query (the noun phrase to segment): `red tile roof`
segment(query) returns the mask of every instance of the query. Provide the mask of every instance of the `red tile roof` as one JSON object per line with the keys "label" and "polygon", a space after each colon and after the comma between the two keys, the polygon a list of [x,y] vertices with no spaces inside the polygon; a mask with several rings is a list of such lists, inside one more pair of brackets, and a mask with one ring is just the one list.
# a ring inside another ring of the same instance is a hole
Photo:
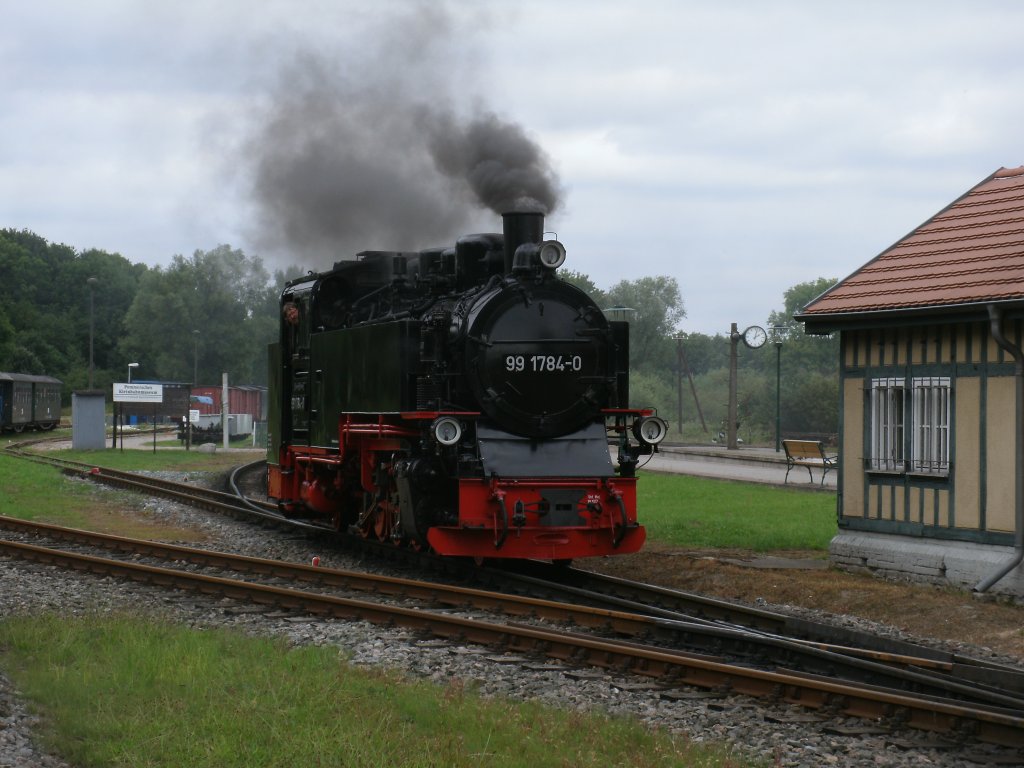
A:
{"label": "red tile roof", "polygon": [[1002,168],[864,266],[811,303],[797,316],[801,319],[815,320],[837,315],[916,310],[948,306],[1024,299],[1024,170],[1024,166],[1010,169]]}

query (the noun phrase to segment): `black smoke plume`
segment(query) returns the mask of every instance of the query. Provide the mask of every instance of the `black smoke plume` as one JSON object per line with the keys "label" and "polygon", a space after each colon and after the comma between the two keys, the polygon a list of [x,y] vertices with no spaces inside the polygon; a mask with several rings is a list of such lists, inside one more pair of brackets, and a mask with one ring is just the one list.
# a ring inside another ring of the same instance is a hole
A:
{"label": "black smoke plume", "polygon": [[[517,211],[549,213],[557,208],[559,200],[559,184],[551,170],[548,159],[537,145],[527,137],[520,126],[503,121],[494,114],[485,114],[477,117],[464,126],[449,124],[435,125],[432,131],[431,153],[437,167],[452,179],[465,181],[480,205],[498,213]],[[446,123],[450,116],[440,116],[439,123]]]}
{"label": "black smoke plume", "polygon": [[519,125],[501,118],[476,96],[471,112],[465,103],[474,91],[464,81],[467,73],[480,71],[470,44],[443,8],[421,6],[399,19],[389,19],[363,36],[358,51],[342,56],[305,52],[283,66],[254,122],[245,149],[244,164],[249,170],[256,223],[254,236],[260,246],[290,262],[319,268],[367,249],[406,250],[449,244],[465,232],[501,229],[494,217],[480,213],[482,208],[498,214],[511,210],[553,212],[559,205],[560,184],[544,152]]}

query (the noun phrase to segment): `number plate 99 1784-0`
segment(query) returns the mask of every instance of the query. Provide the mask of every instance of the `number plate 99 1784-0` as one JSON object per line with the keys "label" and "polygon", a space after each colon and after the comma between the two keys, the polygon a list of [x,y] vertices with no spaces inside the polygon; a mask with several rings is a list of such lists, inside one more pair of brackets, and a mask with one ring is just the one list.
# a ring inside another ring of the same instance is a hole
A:
{"label": "number plate 99 1784-0", "polygon": [[505,369],[510,372],[579,372],[583,369],[582,357],[578,355],[508,355],[505,359]]}

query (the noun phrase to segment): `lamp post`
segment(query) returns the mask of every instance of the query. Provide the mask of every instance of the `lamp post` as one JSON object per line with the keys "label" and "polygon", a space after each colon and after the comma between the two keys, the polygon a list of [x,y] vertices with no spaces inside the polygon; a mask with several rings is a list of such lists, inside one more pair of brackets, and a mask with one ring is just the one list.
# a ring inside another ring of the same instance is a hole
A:
{"label": "lamp post", "polygon": [[683,348],[684,334],[678,333],[675,337],[676,342],[677,362],[677,431],[682,435],[683,414],[682,395]]}
{"label": "lamp post", "polygon": [[128,363],[128,381],[127,383],[131,384],[132,370],[133,368],[137,368],[140,364],[137,362]]}
{"label": "lamp post", "polygon": [[786,326],[775,325],[772,328],[777,355],[776,376],[776,408],[775,441],[775,451],[779,453],[781,446],[781,350],[783,343],[783,333],[786,329]]}
{"label": "lamp post", "polygon": [[609,314],[612,320],[616,321],[623,322],[628,320],[628,313],[635,312],[634,308],[627,307],[620,305],[615,305],[602,310],[607,314]]}
{"label": "lamp post", "polygon": [[88,388],[93,390],[94,380],[94,295],[95,287],[98,282],[97,277],[89,277],[86,281],[89,288],[90,296],[90,314],[89,337],[89,369]]}
{"label": "lamp post", "polygon": [[738,363],[738,343],[741,337],[736,323],[732,323],[730,330],[729,382],[726,435],[727,450],[738,450],[737,433],[738,407],[737,381]]}
{"label": "lamp post", "polygon": [[200,335],[200,331],[195,328],[192,332],[194,339],[194,361],[193,382],[193,386],[197,386],[198,382],[198,343]]}

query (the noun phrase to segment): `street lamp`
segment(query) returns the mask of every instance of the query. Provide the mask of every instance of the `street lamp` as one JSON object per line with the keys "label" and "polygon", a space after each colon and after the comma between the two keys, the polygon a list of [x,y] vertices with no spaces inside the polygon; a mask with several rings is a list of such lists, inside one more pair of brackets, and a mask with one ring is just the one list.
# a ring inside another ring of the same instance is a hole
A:
{"label": "street lamp", "polygon": [[628,321],[628,313],[635,312],[634,308],[627,307],[620,305],[615,305],[605,309],[602,311],[610,315],[611,319],[615,321]]}
{"label": "street lamp", "polygon": [[680,332],[674,337],[676,342],[677,364],[677,431],[682,435],[683,416],[682,395],[683,349],[683,343],[686,335]]}
{"label": "street lamp", "polygon": [[775,325],[772,328],[774,343],[777,352],[776,401],[775,447],[775,451],[779,453],[781,446],[781,350],[783,343],[783,335],[787,326]]}
{"label": "street lamp", "polygon": [[128,383],[131,384],[132,369],[139,366],[139,362],[132,362],[128,364]]}
{"label": "street lamp", "polygon": [[200,335],[200,331],[198,329],[194,329],[192,333],[194,337],[194,363],[193,386],[198,386],[198,343]]}
{"label": "street lamp", "polygon": [[90,277],[85,281],[89,287],[90,295],[90,315],[89,338],[89,370],[88,387],[91,391],[94,381],[94,295],[95,287],[98,282],[97,277]]}

